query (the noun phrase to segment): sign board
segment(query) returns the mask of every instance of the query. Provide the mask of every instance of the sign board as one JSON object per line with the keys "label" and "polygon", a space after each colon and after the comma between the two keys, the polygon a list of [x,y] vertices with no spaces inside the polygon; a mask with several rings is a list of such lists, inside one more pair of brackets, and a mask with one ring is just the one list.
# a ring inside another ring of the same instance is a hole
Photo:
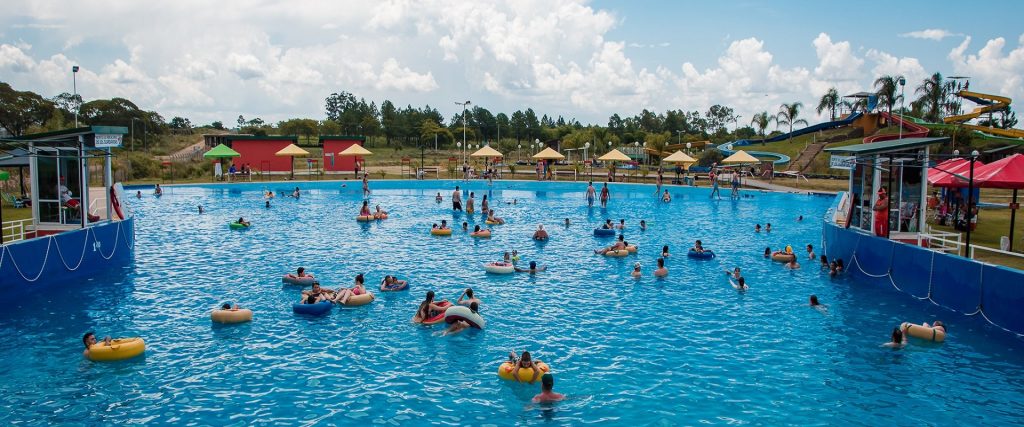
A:
{"label": "sign board", "polygon": [[122,135],[118,134],[94,134],[94,146],[97,148],[107,148],[120,147],[122,144]]}
{"label": "sign board", "polygon": [[850,170],[854,168],[856,156],[844,156],[832,155],[830,158],[830,168],[834,169]]}

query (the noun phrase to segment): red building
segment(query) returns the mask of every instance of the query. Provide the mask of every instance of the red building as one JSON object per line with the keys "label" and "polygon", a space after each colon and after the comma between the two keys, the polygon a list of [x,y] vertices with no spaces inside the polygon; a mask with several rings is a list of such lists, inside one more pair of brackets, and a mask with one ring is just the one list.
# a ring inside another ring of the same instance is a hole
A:
{"label": "red building", "polygon": [[365,136],[355,136],[343,135],[341,136],[321,136],[319,139],[319,144],[323,149],[323,170],[329,172],[333,171],[338,172],[343,171],[350,172],[354,171],[355,162],[357,159],[365,166],[365,159],[353,157],[341,157],[336,154],[355,144],[365,145]]}
{"label": "red building", "polygon": [[248,164],[254,171],[269,172],[289,172],[291,168],[291,157],[275,156],[275,153],[289,145],[297,142],[297,136],[261,136],[233,135],[226,138],[225,144],[239,153],[240,157],[233,159],[235,165],[239,167],[244,164]]}

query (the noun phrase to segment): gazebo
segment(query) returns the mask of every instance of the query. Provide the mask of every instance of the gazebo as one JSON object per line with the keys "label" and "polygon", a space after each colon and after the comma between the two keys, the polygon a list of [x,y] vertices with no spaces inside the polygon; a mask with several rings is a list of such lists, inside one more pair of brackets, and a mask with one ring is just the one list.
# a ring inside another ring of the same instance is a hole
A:
{"label": "gazebo", "polygon": [[[969,170],[971,160],[958,158],[949,160],[929,170],[929,182],[933,171],[942,176],[935,180],[933,184],[938,187],[957,188],[980,188],[1009,189],[1013,190],[1012,199],[1009,205],[1011,211],[1008,250],[1013,251],[1015,216],[1016,211],[1019,207],[1017,200],[1018,190],[1024,188],[1024,155],[1016,154],[988,164],[982,164],[975,160],[973,174]],[[944,165],[948,166],[946,170],[939,169]]]}

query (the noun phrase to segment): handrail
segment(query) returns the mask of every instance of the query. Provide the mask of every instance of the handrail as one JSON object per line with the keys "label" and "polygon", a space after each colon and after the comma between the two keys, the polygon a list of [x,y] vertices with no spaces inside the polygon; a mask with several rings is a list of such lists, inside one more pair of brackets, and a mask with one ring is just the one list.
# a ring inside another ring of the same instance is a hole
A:
{"label": "handrail", "polygon": [[3,242],[4,244],[17,241],[24,240],[26,230],[28,230],[33,223],[33,219],[29,218],[28,219],[16,220],[3,222],[0,228],[0,232],[3,236]]}

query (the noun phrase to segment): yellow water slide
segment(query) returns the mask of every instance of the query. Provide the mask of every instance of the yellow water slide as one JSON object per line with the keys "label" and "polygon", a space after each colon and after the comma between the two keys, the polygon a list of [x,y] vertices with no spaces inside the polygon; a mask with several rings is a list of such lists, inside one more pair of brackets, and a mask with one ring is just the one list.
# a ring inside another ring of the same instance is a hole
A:
{"label": "yellow water slide", "polygon": [[984,114],[1002,110],[1008,108],[1012,101],[1011,98],[995,95],[973,92],[965,90],[961,90],[956,95],[979,104],[979,106],[969,113],[960,115],[950,116],[943,119],[944,123],[951,124],[959,124],[965,128],[979,131],[995,135],[1014,138],[1024,138],[1024,130],[1014,129],[1001,129],[997,128],[965,124],[965,122],[975,119]]}

